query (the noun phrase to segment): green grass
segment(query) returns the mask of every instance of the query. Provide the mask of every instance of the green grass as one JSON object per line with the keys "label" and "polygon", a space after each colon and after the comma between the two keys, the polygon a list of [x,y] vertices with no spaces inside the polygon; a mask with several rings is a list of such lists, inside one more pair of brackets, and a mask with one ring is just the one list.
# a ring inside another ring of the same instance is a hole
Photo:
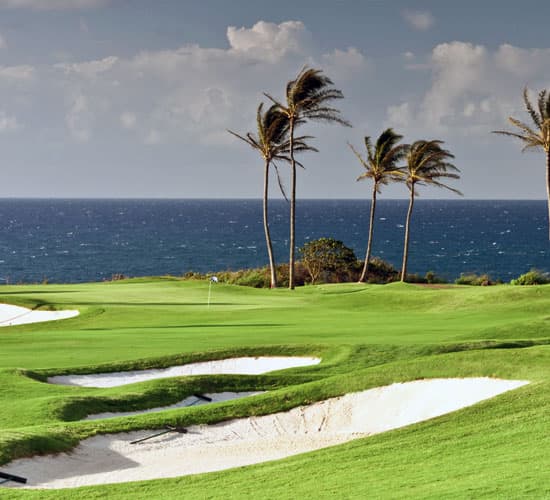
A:
{"label": "green grass", "polygon": [[[395,382],[432,377],[490,376],[531,381],[530,385],[452,414],[373,437],[279,461],[214,473],[171,479],[53,491],[0,490],[0,498],[80,499],[85,498],[142,499],[161,498],[475,498],[550,497],[550,286],[526,287],[465,287],[433,288],[396,283],[384,286],[355,284],[308,286],[293,291],[256,289],[216,284],[210,309],[206,305],[208,283],[163,278],[106,283],[67,285],[2,286],[0,302],[44,308],[78,308],[82,315],[68,320],[0,328],[0,465],[22,456],[68,450],[80,440],[98,433],[162,427],[168,423],[186,425],[275,412],[326,398]],[[260,354],[319,355],[324,361],[319,365],[255,376],[205,376],[156,380],[116,388],[102,389],[59,386],[44,383],[47,375],[98,372],[169,366],[191,361]],[[194,392],[257,390],[270,390],[261,396],[219,404],[99,421],[81,421],[88,413],[147,408],[173,403]]]}

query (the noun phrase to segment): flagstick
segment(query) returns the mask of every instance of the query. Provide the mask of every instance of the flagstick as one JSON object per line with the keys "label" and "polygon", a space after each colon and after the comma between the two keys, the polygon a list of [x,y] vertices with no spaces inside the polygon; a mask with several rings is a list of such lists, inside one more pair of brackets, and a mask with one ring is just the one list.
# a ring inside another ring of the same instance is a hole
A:
{"label": "flagstick", "polygon": [[211,291],[212,282],[210,279],[209,283],[208,298],[208,308],[210,307]]}

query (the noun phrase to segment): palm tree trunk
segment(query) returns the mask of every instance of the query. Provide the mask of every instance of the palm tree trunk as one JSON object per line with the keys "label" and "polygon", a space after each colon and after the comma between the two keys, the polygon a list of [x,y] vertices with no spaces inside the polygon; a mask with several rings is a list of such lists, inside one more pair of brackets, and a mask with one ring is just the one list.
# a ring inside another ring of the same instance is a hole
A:
{"label": "palm tree trunk", "polygon": [[549,241],[550,239],[550,150],[549,150],[547,151],[546,152],[546,172],[547,196],[548,214],[549,236]]}
{"label": "palm tree trunk", "polygon": [[407,266],[408,256],[409,240],[409,236],[410,222],[413,208],[414,204],[414,183],[410,188],[410,200],[407,214],[405,230],[405,236],[404,247],[403,260],[401,274],[401,282],[404,282],[406,280]]}
{"label": "palm tree trunk", "polygon": [[270,269],[270,288],[277,288],[277,281],[276,270],[270,233],[268,219],[268,199],[269,177],[269,168],[270,164],[269,160],[265,160],[264,181],[263,204],[263,222]]}
{"label": "palm tree trunk", "polygon": [[361,275],[359,279],[359,283],[364,282],[367,276],[371,252],[373,234],[374,224],[374,220],[376,205],[377,186],[376,181],[373,186],[372,198],[370,214],[370,220],[368,240],[365,260],[363,268]]}
{"label": "palm tree trunk", "polygon": [[296,193],[296,165],[294,157],[294,118],[291,116],[289,126],[289,141],[291,165],[291,189],[290,212],[290,238],[289,245],[290,243],[289,266],[289,289],[293,290],[295,286],[294,284],[295,250],[295,215]]}

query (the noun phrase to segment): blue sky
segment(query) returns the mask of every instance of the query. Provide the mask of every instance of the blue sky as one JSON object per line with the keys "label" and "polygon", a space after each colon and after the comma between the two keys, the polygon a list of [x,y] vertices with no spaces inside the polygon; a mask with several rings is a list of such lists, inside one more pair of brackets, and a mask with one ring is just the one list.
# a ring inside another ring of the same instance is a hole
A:
{"label": "blue sky", "polygon": [[[347,147],[348,140],[360,149],[364,135],[377,136],[385,127],[392,126],[408,140],[440,138],[455,155],[463,178],[455,184],[469,198],[545,198],[543,153],[521,154],[519,145],[489,131],[506,127],[507,116],[526,119],[520,95],[525,84],[535,91],[550,87],[550,38],[547,27],[550,8],[537,1],[512,2],[382,1],[265,1],[15,0],[0,0],[0,144],[5,182],[0,185],[0,197],[260,197],[263,169],[258,157],[226,132],[227,127],[243,133],[254,128],[255,111],[264,90],[281,97],[285,84],[304,64],[323,69],[347,97],[338,104],[354,128],[310,124],[302,131],[313,134],[320,152],[303,158],[306,170],[299,172],[298,196],[304,198],[359,198],[368,196],[369,186],[354,181],[362,169]],[[407,196],[403,186],[389,186],[382,195],[392,199]],[[443,191],[425,190],[421,195],[427,198],[451,196]]]}

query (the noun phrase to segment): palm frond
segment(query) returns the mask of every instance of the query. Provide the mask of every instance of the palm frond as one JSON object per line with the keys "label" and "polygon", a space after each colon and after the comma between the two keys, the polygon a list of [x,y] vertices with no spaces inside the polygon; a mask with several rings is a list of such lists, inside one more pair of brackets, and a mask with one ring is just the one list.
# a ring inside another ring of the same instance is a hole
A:
{"label": "palm frond", "polygon": [[275,170],[278,184],[278,186],[284,198],[288,203],[290,201],[289,200],[286,194],[285,188],[279,171],[278,166],[275,162],[270,163],[272,164]]}
{"label": "palm frond", "polygon": [[401,135],[397,134],[390,128],[383,131],[373,147],[370,136],[364,138],[365,147],[367,151],[367,156],[366,160],[349,142],[348,145],[366,171],[356,179],[357,181],[371,178],[375,183],[377,192],[380,192],[381,185],[386,185],[392,182],[398,182],[404,180],[405,177],[402,172],[402,168],[397,166],[397,163],[403,159],[409,150],[409,145],[405,144],[396,144],[402,139]]}
{"label": "palm frond", "polygon": [[[536,112],[531,103],[529,99],[528,90],[525,86],[523,93],[523,98],[525,106],[532,120],[539,129],[541,128],[542,120],[542,112],[540,115]],[[539,94],[539,110],[541,105],[541,94]]]}
{"label": "palm frond", "polygon": [[[407,155],[406,176],[406,183],[410,190],[415,190],[415,185],[432,185],[447,189],[457,194],[461,194],[459,190],[442,183],[439,179],[460,179],[459,168],[447,160],[453,159],[454,155],[447,150],[442,148],[443,141],[437,140],[419,140],[411,144]],[[404,172],[404,168],[399,171]]]}
{"label": "palm frond", "polygon": [[[367,161],[365,161],[361,155],[355,148],[352,144],[348,142],[347,144],[363,166],[367,169],[369,168]],[[367,139],[368,139],[368,137],[364,138]]]}
{"label": "palm frond", "polygon": [[550,97],[547,90],[545,88],[539,92],[538,101],[538,106],[540,115],[542,120],[546,120],[546,119],[550,118]]}
{"label": "palm frond", "polygon": [[508,120],[514,125],[525,132],[527,134],[531,136],[535,136],[538,134],[533,129],[526,124],[512,117],[509,117]]}
{"label": "palm frond", "polygon": [[233,131],[232,130],[226,129],[229,133],[245,142],[251,146],[251,147],[256,148],[256,144],[248,139],[249,138],[244,137]]}
{"label": "palm frond", "polygon": [[[333,81],[323,74],[322,70],[305,67],[299,73],[296,78],[288,82],[286,89],[286,106],[283,106],[285,113],[297,120],[307,119],[338,123],[346,126],[350,126],[349,122],[339,115],[339,110],[328,107],[324,104],[330,101],[343,98],[343,93],[339,90],[333,87]],[[277,102],[269,96],[269,97],[275,104]]]}

